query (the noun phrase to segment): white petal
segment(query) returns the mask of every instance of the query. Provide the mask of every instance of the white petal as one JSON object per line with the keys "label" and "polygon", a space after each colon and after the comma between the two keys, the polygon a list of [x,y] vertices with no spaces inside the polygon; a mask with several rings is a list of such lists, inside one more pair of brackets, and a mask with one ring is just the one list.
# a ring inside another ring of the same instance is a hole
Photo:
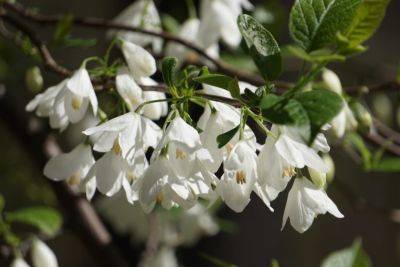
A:
{"label": "white petal", "polygon": [[139,105],[143,102],[142,95],[142,90],[137,84],[133,78],[129,71],[126,67],[122,67],[118,69],[116,79],[116,86],[117,90],[120,95],[124,100],[126,102],[130,109],[134,111],[137,107]]}
{"label": "white petal", "polygon": [[23,259],[21,258],[18,258],[14,259],[10,266],[11,267],[29,267],[28,263]]}
{"label": "white petal", "polygon": [[[74,95],[72,92],[68,91],[69,92],[66,92],[64,101],[65,109],[68,118],[71,123],[76,123],[82,120],[86,114],[87,108],[89,104],[89,100],[88,99],[78,95]],[[75,101],[79,103],[79,108],[78,106],[74,107],[74,103]]]}
{"label": "white petal", "polygon": [[32,262],[34,267],[58,267],[58,262],[56,257],[53,251],[43,242],[41,240],[35,239],[33,242],[31,253],[32,253]]}
{"label": "white petal", "polygon": [[325,69],[322,74],[322,78],[325,83],[328,87],[329,89],[336,93],[341,95],[342,93],[342,86],[339,77],[332,71],[328,69]]}
{"label": "white petal", "polygon": [[156,63],[154,57],[147,51],[143,48],[133,43],[127,41],[123,41],[122,47],[122,51],[129,68],[133,74],[135,78],[146,77],[153,75],[156,71]]}

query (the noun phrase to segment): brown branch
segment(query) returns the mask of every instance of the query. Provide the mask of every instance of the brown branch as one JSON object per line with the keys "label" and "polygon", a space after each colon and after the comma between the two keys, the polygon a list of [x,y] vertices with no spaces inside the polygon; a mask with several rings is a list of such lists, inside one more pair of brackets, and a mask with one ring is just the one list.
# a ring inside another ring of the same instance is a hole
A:
{"label": "brown branch", "polygon": [[36,33],[29,28],[24,24],[20,22],[14,18],[3,12],[4,13],[0,13],[0,18],[5,22],[11,25],[22,32],[22,33],[26,35],[37,48],[40,54],[40,55],[44,62],[44,66],[48,69],[60,75],[67,76],[71,75],[71,71],[61,66],[55,61],[47,47],[36,34]]}
{"label": "brown branch", "polygon": [[[240,80],[256,85],[263,85],[265,82],[261,77],[240,71],[223,62],[216,59],[209,55],[200,47],[193,43],[182,38],[166,32],[160,32],[148,30],[138,27],[131,26],[99,18],[81,17],[73,17],[72,23],[79,26],[94,28],[121,30],[135,32],[162,38],[162,39],[180,44],[194,51],[204,58],[212,63],[216,68],[216,70],[232,76],[236,77]],[[12,11],[29,20],[44,25],[54,25],[66,18],[62,15],[47,15],[31,12],[23,6],[16,3],[4,2],[3,7],[7,10]],[[282,83],[282,87],[286,85],[286,83]]]}

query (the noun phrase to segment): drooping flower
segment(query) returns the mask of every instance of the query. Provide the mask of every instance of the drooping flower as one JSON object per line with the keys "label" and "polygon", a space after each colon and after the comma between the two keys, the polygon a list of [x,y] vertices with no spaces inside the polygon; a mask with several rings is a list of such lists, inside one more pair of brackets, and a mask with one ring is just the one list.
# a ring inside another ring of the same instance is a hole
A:
{"label": "drooping flower", "polygon": [[245,0],[202,0],[200,8],[200,19],[201,21],[199,29],[199,38],[202,42],[202,47],[209,47],[213,44],[218,42],[221,37],[223,41],[230,46],[237,47],[240,43],[241,39],[241,35],[236,22],[237,18],[242,12],[242,7],[250,10],[253,6],[249,1]]}
{"label": "drooping flower", "polygon": [[[152,155],[152,162],[143,176],[143,182],[140,193],[140,200],[143,207],[146,212],[150,212],[158,201],[167,209],[177,205],[187,208],[192,207],[200,194],[206,194],[210,189],[211,184],[205,180],[201,173],[201,168],[199,165],[199,160],[205,162],[212,161],[211,157],[208,152],[201,147],[200,137],[196,129],[189,125],[180,116],[176,116],[172,121],[167,128],[160,142]],[[207,187],[205,191],[203,187]]]}
{"label": "drooping flower", "polygon": [[[85,144],[81,144],[76,147],[69,153],[63,153],[54,157],[49,160],[45,166],[44,171],[44,175],[49,178],[55,181],[62,181],[66,180],[69,185],[74,186],[80,187],[83,180],[95,162],[91,149],[90,145]],[[88,199],[91,199],[94,193],[96,186],[95,181],[91,181],[86,183],[84,187]]]}
{"label": "drooping flower", "polygon": [[[199,19],[195,18],[190,18],[183,23],[179,31],[178,36],[188,41],[198,44],[202,47],[202,41],[199,35],[199,30],[201,23]],[[187,48],[180,44],[169,42],[166,48],[166,55],[177,58],[179,64],[183,63],[187,59],[194,55],[192,51],[188,50]],[[210,44],[209,43],[207,47],[203,47],[206,53],[210,56],[214,58],[219,58],[219,47],[217,42],[214,43]]]}
{"label": "drooping flower", "polygon": [[23,259],[19,257],[18,257],[14,259],[10,266],[11,267],[29,267],[28,263]]}
{"label": "drooping flower", "polygon": [[157,144],[161,137],[161,131],[160,127],[150,120],[134,112],[130,112],[110,120],[98,126],[87,129],[83,133],[88,136],[92,137],[94,143],[93,150],[100,152],[107,152],[112,150],[115,145],[118,145],[122,156],[128,160],[132,159],[136,151],[146,151],[150,147],[156,147]]}
{"label": "drooping flower", "polygon": [[[137,83],[138,83],[144,86],[154,86],[158,84],[149,77],[156,72],[156,63],[154,58],[151,54],[141,47],[133,43],[127,41],[123,41],[122,46],[122,51],[127,62],[130,72],[124,67],[119,70],[116,80],[117,90],[121,96],[132,110],[144,102],[156,100],[161,100],[166,99],[165,93],[153,91],[143,91]],[[166,102],[155,103],[147,104],[142,110],[142,114],[151,119],[156,120],[160,119],[161,116],[165,116],[168,111],[168,106]]]}
{"label": "drooping flower", "polygon": [[[161,32],[161,22],[159,14],[153,1],[151,0],[140,0],[135,2],[123,10],[114,20],[114,21],[122,24],[127,26],[140,27],[144,29],[157,32]],[[162,40],[158,37],[156,37],[134,32],[121,30],[116,32],[111,30],[110,34],[114,35],[116,34],[119,38],[124,39],[137,44],[141,46],[146,46],[151,44],[155,52],[160,52],[162,47]]]}
{"label": "drooping flower", "polygon": [[258,195],[271,210],[270,200],[265,192],[259,185],[257,179],[257,156],[254,150],[244,141],[239,141],[233,148],[224,162],[224,173],[217,187],[217,191],[222,199],[230,208],[236,212],[242,212],[250,201],[250,196],[253,191]]}
{"label": "drooping flower", "polygon": [[[347,129],[349,131],[356,129],[358,125],[358,123],[355,117],[346,100],[343,97],[343,101],[344,105],[343,108],[339,114],[333,119],[331,123],[332,125],[332,129],[337,137],[343,137]],[[325,69],[322,74],[322,78],[327,87],[334,92],[342,96],[343,96],[343,91],[341,83],[339,78],[332,70]]]}
{"label": "drooping flower", "polygon": [[36,110],[38,116],[50,118],[50,125],[52,128],[64,130],[68,126],[69,122],[76,123],[83,119],[90,103],[93,113],[96,116],[98,108],[98,103],[96,95],[88,73],[86,69],[82,67],[73,74],[72,77],[63,81],[57,85],[49,88],[43,93],[38,95],[27,105],[26,110],[31,111]]}
{"label": "drooping flower", "polygon": [[[207,149],[213,158],[212,164],[205,166],[212,172],[216,172],[233,147],[239,140],[239,132],[223,147],[219,148],[216,140],[218,136],[234,128],[240,124],[241,116],[239,110],[227,104],[211,101],[210,102],[211,107],[207,105],[197,124],[200,129],[204,130],[200,135],[203,147]],[[252,130],[247,126],[245,126],[243,136],[249,146],[256,150],[257,144],[255,136]],[[210,94],[218,95],[231,98],[230,92],[214,87],[204,85],[204,92]],[[243,91],[245,87],[252,88],[252,86],[244,83],[240,83],[240,86]]]}
{"label": "drooping flower", "polygon": [[324,190],[317,187],[307,179],[303,177],[296,179],[289,193],[283,217],[282,230],[284,227],[289,217],[290,222],[297,232],[302,233],[309,229],[317,215],[326,213],[327,212],[338,218],[344,218],[343,214],[338,209],[334,202],[329,198]]}
{"label": "drooping flower", "polygon": [[[322,173],[326,173],[328,170],[323,161],[318,154],[316,148],[326,151],[328,148],[320,144],[314,147],[310,147],[304,143],[298,131],[294,128],[273,125],[271,129],[271,135],[267,139],[259,154],[259,167],[258,171],[259,179],[261,185],[266,185],[270,188],[271,198],[275,199],[278,194],[286,188],[287,184],[295,173],[295,168],[303,168],[306,166]],[[320,136],[320,142],[325,144],[323,136]]]}
{"label": "drooping flower", "polygon": [[31,254],[32,256],[32,262],[34,267],[58,267],[58,262],[56,256],[52,250],[42,241],[38,239],[35,239],[32,244]]}

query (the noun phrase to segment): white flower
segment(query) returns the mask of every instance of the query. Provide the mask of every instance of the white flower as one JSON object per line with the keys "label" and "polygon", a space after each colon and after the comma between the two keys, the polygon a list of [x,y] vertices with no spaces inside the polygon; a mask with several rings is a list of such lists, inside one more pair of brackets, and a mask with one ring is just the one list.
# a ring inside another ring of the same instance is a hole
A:
{"label": "white flower", "polygon": [[[266,142],[260,152],[259,157],[259,167],[258,172],[259,180],[261,185],[266,185],[270,188],[271,198],[274,199],[279,193],[285,189],[290,179],[295,173],[295,168],[303,168],[307,166],[319,172],[326,173],[328,170],[322,159],[319,156],[315,149],[304,144],[299,134],[295,128],[281,127],[273,125],[271,129],[272,135],[267,138]],[[316,147],[326,150],[328,148],[320,145]],[[324,139],[320,136],[320,141]]]}
{"label": "white flower", "polygon": [[45,92],[40,94],[36,95],[34,99],[30,101],[26,107],[26,110],[30,112],[36,110],[36,115],[40,117],[49,117],[50,123],[51,128],[64,130],[68,125],[69,121],[65,111],[65,107],[63,101],[56,101],[57,96],[65,87],[67,80],[63,80],[63,81],[56,85],[48,88]]}
{"label": "white flower", "polygon": [[283,229],[289,217],[290,219],[290,223],[298,232],[303,233],[311,226],[316,216],[328,212],[338,218],[342,218],[344,217],[340,212],[334,202],[329,198],[324,190],[317,187],[306,178],[302,177],[296,179],[289,193],[284,213],[282,228]]}
{"label": "white flower", "polygon": [[140,200],[145,211],[150,213],[157,201],[161,203],[167,209],[177,205],[182,206],[187,209],[193,206],[199,195],[206,195],[212,191],[210,182],[204,179],[201,173],[201,168],[199,164],[199,160],[203,162],[212,161],[211,157],[207,151],[201,148],[200,136],[196,130],[184,121],[181,117],[177,116],[168,126],[160,142],[152,155],[152,162],[143,177],[143,182],[140,194]]}
{"label": "white flower", "polygon": [[[92,166],[95,162],[92,153],[90,145],[85,144],[81,144],[76,147],[69,153],[63,153],[54,157],[48,161],[44,169],[44,175],[49,178],[55,181],[60,181],[67,180],[68,184],[72,186],[80,186],[82,181],[86,176]],[[88,199],[91,199],[94,193],[96,186],[93,180],[90,182],[85,184],[85,189]]]}
{"label": "white flower", "polygon": [[158,250],[148,263],[144,264],[143,262],[139,263],[139,267],[178,267],[179,265],[177,259],[175,255],[175,252],[173,248],[165,246],[164,246]]}
{"label": "white flower", "polygon": [[244,141],[239,141],[233,148],[228,157],[224,162],[224,173],[217,187],[217,191],[223,200],[230,208],[236,212],[242,212],[250,201],[250,196],[253,191],[257,193],[267,206],[271,209],[268,197],[257,183],[257,156],[254,150]]}
{"label": "white flower", "polygon": [[150,147],[155,147],[160,139],[161,137],[161,129],[152,121],[136,113],[130,112],[108,121],[98,126],[87,129],[83,133],[88,136],[92,136],[94,144],[93,149],[99,152],[110,152],[117,143],[120,148],[122,157],[131,160],[137,151],[145,151]]}
{"label": "white flower", "polygon": [[[332,129],[337,137],[343,137],[346,130],[353,130],[358,127],[358,123],[346,100],[343,99],[344,106],[340,113],[331,121]],[[339,78],[332,70],[325,69],[322,74],[322,78],[328,89],[342,96],[343,92],[342,86]]]}
{"label": "white flower", "polygon": [[252,7],[251,3],[247,1],[239,0],[202,0],[200,8],[200,14],[201,22],[199,32],[199,38],[202,42],[203,47],[208,47],[217,42],[220,37],[221,39],[230,46],[235,47],[239,45],[241,40],[241,35],[236,22],[237,18],[242,12],[242,8],[251,9]]}
{"label": "white flower", "polygon": [[93,166],[90,170],[86,178],[88,182],[95,180],[96,185],[99,191],[109,197],[113,196],[123,188],[125,191],[128,202],[132,203],[138,199],[138,191],[141,184],[141,180],[140,178],[146,168],[147,168],[148,164],[143,151],[137,151],[133,158],[133,160],[129,162],[121,156],[120,148],[116,145],[113,150],[104,154]]}
{"label": "white flower", "polygon": [[10,267],[29,267],[28,263],[23,259],[21,258],[15,258],[11,264]]}
{"label": "white flower", "polygon": [[122,41],[122,51],[129,68],[133,75],[135,79],[139,79],[141,77],[148,77],[152,75],[156,72],[157,68],[156,67],[156,63],[154,57],[146,50],[140,46],[128,41]]}
{"label": "white flower", "polygon": [[[146,86],[154,86],[158,84],[149,77],[156,72],[156,63],[154,58],[151,54],[141,47],[135,44],[123,40],[122,49],[123,53],[131,73],[129,74],[126,68],[121,68],[118,72],[116,79],[116,84],[118,92],[132,110],[144,102],[155,100],[167,99],[165,93],[153,91],[144,91],[139,87],[137,83]],[[153,120],[157,120],[166,115],[168,111],[168,106],[166,102],[147,104],[142,110],[143,115]]]}
{"label": "white flower", "polygon": [[[206,106],[204,111],[197,124],[200,129],[204,130],[200,135],[203,147],[207,149],[213,158],[212,164],[205,166],[212,172],[216,172],[233,147],[239,140],[239,132],[223,148],[218,148],[218,144],[216,140],[218,136],[234,128],[240,124],[241,116],[239,110],[229,105],[213,101],[210,101],[212,108],[208,105]],[[257,145],[255,136],[252,130],[247,126],[245,126],[244,133],[244,140],[246,140],[249,146],[256,150]],[[229,92],[212,86],[204,86],[205,92],[211,94],[227,97],[231,97]],[[241,84],[247,86],[247,84]],[[244,89],[244,86],[240,86]]]}
{"label": "white flower", "polygon": [[[200,35],[199,37],[200,20],[196,18],[190,18],[183,23],[179,31],[178,36],[188,41],[199,44],[202,47],[202,41]],[[177,58],[178,60],[178,64],[182,64],[185,60],[193,54],[193,52],[182,45],[177,43],[169,42],[166,48],[166,55]],[[214,58],[219,58],[219,47],[217,42],[214,43],[210,44],[206,47],[204,47],[205,52],[210,56]]]}
{"label": "white flower", "polygon": [[[161,32],[161,22],[159,14],[152,0],[140,0],[136,1],[121,12],[114,20],[115,22],[123,24],[127,26],[140,27],[144,29],[157,32]],[[130,31],[121,31],[123,30],[117,32],[113,31],[110,32],[112,35],[117,34],[117,36],[121,38],[137,44],[141,46],[152,44],[154,52],[160,52],[162,47],[162,41],[160,38],[139,33],[135,33]]]}
{"label": "white flower", "polygon": [[33,242],[31,252],[32,258],[32,262],[34,267],[58,267],[58,262],[56,257],[54,253],[45,243],[38,239],[35,239]]}
{"label": "white flower", "polygon": [[57,85],[49,88],[42,94],[37,95],[27,106],[25,110],[30,111],[37,110],[36,112],[38,116],[50,118],[50,125],[52,128],[64,130],[67,126],[69,122],[76,123],[83,119],[90,103],[94,115],[97,115],[98,103],[96,95],[88,73],[86,69],[82,67],[74,73],[72,77],[63,81]]}

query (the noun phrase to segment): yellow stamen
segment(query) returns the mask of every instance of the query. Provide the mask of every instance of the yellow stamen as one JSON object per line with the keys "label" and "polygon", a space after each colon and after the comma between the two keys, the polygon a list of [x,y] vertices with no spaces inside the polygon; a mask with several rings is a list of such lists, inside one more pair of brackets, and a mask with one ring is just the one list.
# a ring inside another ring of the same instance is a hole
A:
{"label": "yellow stamen", "polygon": [[296,174],[296,172],[294,168],[292,167],[287,167],[289,168],[285,168],[283,172],[283,177],[291,177]]}
{"label": "yellow stamen", "polygon": [[81,109],[80,108],[82,104],[82,98],[74,96],[73,95],[71,102],[72,108],[75,110]]}
{"label": "yellow stamen", "polygon": [[163,200],[163,194],[161,192],[157,195],[156,202],[159,204],[161,204]]}
{"label": "yellow stamen", "polygon": [[69,178],[67,180],[68,185],[72,186],[76,186],[80,184],[81,179],[80,178],[79,173],[76,173],[74,174]]}
{"label": "yellow stamen", "polygon": [[245,184],[246,182],[246,175],[244,171],[240,170],[236,172],[236,182],[239,184]]}
{"label": "yellow stamen", "polygon": [[228,154],[229,155],[233,149],[233,145],[229,143],[226,145],[226,147]]}
{"label": "yellow stamen", "polygon": [[118,140],[115,140],[113,148],[113,150],[116,155],[120,155],[122,151],[122,150],[121,148]]}
{"label": "yellow stamen", "polygon": [[184,160],[187,156],[187,154],[183,151],[181,149],[177,148],[176,151],[176,158],[179,159]]}
{"label": "yellow stamen", "polygon": [[127,175],[127,179],[130,183],[134,181],[134,179],[135,181],[137,177],[131,172],[128,172]]}

